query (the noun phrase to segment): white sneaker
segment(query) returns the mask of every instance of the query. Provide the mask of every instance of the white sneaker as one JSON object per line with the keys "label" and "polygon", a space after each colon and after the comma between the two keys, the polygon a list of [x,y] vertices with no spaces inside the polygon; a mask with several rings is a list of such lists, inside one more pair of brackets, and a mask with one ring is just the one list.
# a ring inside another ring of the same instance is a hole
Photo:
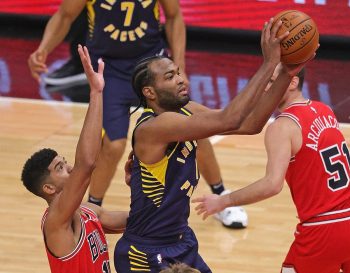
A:
{"label": "white sneaker", "polygon": [[[248,223],[248,216],[244,208],[240,207],[236,206],[238,207],[229,207],[220,212],[215,214],[215,218],[216,218],[223,223],[222,224],[226,227],[233,228],[243,228],[247,227]],[[223,195],[228,194],[232,191],[228,190],[224,190],[220,195]]]}

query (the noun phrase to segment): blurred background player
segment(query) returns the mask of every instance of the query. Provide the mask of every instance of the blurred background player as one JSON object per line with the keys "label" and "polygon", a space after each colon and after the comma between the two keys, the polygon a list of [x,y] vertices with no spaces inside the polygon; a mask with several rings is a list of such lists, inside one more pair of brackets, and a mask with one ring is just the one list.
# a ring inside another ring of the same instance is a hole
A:
{"label": "blurred background player", "polygon": [[[81,14],[86,6],[88,17],[88,31],[86,40],[94,66],[96,67],[98,58],[102,57],[106,65],[104,73],[106,84],[103,95],[104,110],[103,117],[103,127],[105,131],[103,138],[101,152],[91,180],[88,201],[98,205],[102,205],[102,201],[115,173],[119,162],[125,150],[127,134],[129,126],[129,112],[130,106],[138,103],[138,99],[132,90],[131,83],[131,73],[137,61],[149,56],[160,55],[166,55],[166,45],[163,40],[159,22],[160,12],[158,1],[162,8],[165,16],[165,32],[172,59],[179,67],[186,82],[188,81],[185,72],[185,61],[186,31],[178,0],[145,1],[141,2],[136,0],[125,2],[116,1],[108,2],[100,0],[95,1],[87,0],[64,0],[57,11],[47,24],[43,38],[38,48],[29,58],[29,65],[34,78],[39,79],[39,73],[46,72],[45,62],[48,54],[59,44],[63,41],[76,17]],[[222,180],[219,167],[211,144],[208,139],[198,141],[198,165],[204,178],[210,186],[213,193],[220,194],[226,193]],[[244,209],[239,207],[230,207],[215,215],[225,226],[236,228],[246,227],[248,223],[248,217]]]}
{"label": "blurred background player", "polygon": [[68,34],[69,47],[70,59],[59,68],[56,70],[43,76],[43,80],[46,84],[56,86],[63,86],[67,85],[71,86],[77,84],[87,83],[87,79],[85,74],[83,68],[78,52],[76,50],[79,44],[84,45],[86,44],[86,38],[88,25],[87,22],[87,13],[85,8],[74,21]]}

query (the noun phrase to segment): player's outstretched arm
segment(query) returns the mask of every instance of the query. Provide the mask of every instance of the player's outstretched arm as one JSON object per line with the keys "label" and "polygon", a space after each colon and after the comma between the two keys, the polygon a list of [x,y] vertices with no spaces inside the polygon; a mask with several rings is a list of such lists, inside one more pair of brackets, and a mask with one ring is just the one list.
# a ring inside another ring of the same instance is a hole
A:
{"label": "player's outstretched arm", "polygon": [[[170,142],[205,138],[209,136],[239,129],[242,123],[247,117],[255,106],[271,77],[276,66],[280,60],[280,42],[285,36],[276,37],[277,31],[281,25],[280,23],[272,27],[272,19],[264,27],[262,34],[262,46],[264,58],[264,62],[245,88],[239,95],[234,98],[226,108],[220,111],[203,111],[189,117],[173,112],[165,112],[153,119],[148,120],[139,126],[135,133],[136,138],[141,137],[144,141],[146,145],[158,144],[165,145]],[[174,75],[175,79],[180,83],[184,79],[179,75]]]}
{"label": "player's outstretched arm", "polygon": [[245,205],[257,202],[268,198],[277,194],[282,190],[286,171],[288,167],[290,158],[292,154],[292,137],[296,135],[298,129],[296,124],[286,118],[280,118],[268,127],[265,137],[265,143],[268,159],[265,176],[249,185],[243,188],[223,196],[213,195],[208,195],[193,199],[192,203],[198,203],[196,210],[198,215],[203,215],[203,219],[205,219],[209,216],[222,210],[227,207]]}
{"label": "player's outstretched arm", "polygon": [[266,92],[264,92],[251,113],[249,115],[244,121],[239,129],[235,131],[230,132],[227,134],[255,134],[260,133],[273,112],[277,107],[289,85],[293,77],[298,74],[303,67],[310,61],[314,58],[316,54],[314,54],[309,60],[303,63],[296,65],[281,65],[282,69],[277,78]]}
{"label": "player's outstretched arm", "polygon": [[84,206],[88,207],[95,212],[101,223],[103,229],[105,233],[112,234],[120,233],[124,232],[125,229],[128,216],[128,212],[124,211],[109,211],[105,209],[104,208],[91,203],[84,203]]}
{"label": "player's outstretched arm", "polygon": [[62,191],[51,207],[56,210],[56,221],[61,224],[65,223],[69,224],[72,216],[81,203],[90,181],[91,175],[100,150],[101,144],[102,118],[102,91],[104,87],[104,81],[103,76],[104,64],[101,59],[99,62],[98,72],[94,72],[92,67],[88,49],[79,45],[78,50],[90,87],[90,101],[87,112],[77,146],[74,166],[70,174],[69,180],[65,185]]}

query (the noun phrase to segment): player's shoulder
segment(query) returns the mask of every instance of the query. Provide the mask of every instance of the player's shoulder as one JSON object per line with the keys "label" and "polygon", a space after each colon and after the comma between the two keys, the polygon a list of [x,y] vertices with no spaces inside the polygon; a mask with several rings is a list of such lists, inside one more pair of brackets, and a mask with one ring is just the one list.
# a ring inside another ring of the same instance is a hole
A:
{"label": "player's shoulder", "polygon": [[193,101],[189,101],[184,108],[188,110],[192,113],[197,113],[205,111],[209,111],[210,109],[207,107],[203,105]]}
{"label": "player's shoulder", "polygon": [[296,121],[291,118],[287,116],[279,116],[279,117],[275,119],[272,123],[269,124],[266,130],[266,134],[269,135],[292,134],[294,130],[300,130],[300,126],[299,125]]}

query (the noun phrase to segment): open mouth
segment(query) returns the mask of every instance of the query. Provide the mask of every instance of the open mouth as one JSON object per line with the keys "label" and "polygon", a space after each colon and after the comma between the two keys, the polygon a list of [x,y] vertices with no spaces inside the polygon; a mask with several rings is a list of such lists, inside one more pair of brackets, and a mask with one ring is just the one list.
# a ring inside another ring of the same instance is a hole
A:
{"label": "open mouth", "polygon": [[188,90],[186,86],[184,86],[180,88],[179,93],[179,94],[184,95],[188,95]]}

